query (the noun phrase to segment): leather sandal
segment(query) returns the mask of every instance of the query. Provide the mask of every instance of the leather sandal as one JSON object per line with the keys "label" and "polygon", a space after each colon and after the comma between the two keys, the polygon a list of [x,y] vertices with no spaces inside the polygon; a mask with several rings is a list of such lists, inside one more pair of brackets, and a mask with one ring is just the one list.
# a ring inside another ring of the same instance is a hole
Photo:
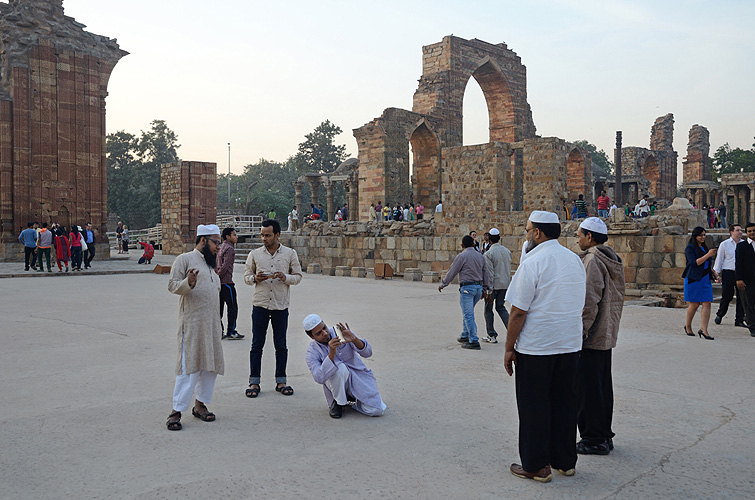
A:
{"label": "leather sandal", "polygon": [[245,392],[246,397],[251,398],[256,398],[258,395],[260,391],[259,387],[252,387],[252,385],[257,385],[255,384],[250,384],[249,388],[246,389]]}
{"label": "leather sandal", "polygon": [[181,417],[181,412],[173,411],[169,416],[166,423],[167,429],[173,431],[177,431],[182,429],[182,425],[180,421]]}
{"label": "leather sandal", "polygon": [[204,403],[198,402],[199,404],[192,408],[192,415],[204,421],[209,422],[213,422],[216,418],[214,413],[210,412]]}
{"label": "leather sandal", "polygon": [[288,396],[293,395],[294,391],[292,387],[285,385],[281,385],[283,386],[277,385],[279,386],[276,386],[275,390],[286,396]]}

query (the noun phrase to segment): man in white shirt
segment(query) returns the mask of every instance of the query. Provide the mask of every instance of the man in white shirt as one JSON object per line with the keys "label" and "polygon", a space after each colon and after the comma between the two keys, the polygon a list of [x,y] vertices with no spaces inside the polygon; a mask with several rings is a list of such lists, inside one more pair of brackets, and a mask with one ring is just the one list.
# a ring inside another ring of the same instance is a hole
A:
{"label": "man in white shirt", "polygon": [[506,299],[511,305],[506,342],[504,362],[507,373],[512,376],[516,365],[516,394],[519,418],[519,451],[522,464],[512,464],[510,470],[514,476],[545,482],[552,480],[551,466],[566,476],[574,475],[577,458],[576,447],[577,411],[576,377],[579,352],[582,347],[582,317],[586,288],[586,276],[584,266],[577,255],[559,244],[561,229],[557,213],[533,211],[525,225],[527,241],[518,269],[507,290]]}
{"label": "man in white shirt", "polygon": [[291,212],[292,230],[294,231],[298,230],[299,222],[299,216],[296,205],[295,207],[294,205],[293,208]]}
{"label": "man in white shirt", "polygon": [[435,212],[441,212],[443,211],[442,206],[442,200],[439,200],[438,204],[436,205]]}
{"label": "man in white shirt", "polygon": [[647,194],[643,196],[643,198],[639,201],[638,205],[639,209],[639,216],[642,217],[647,217],[649,214],[650,209],[648,200],[650,198]]}
{"label": "man in white shirt", "polygon": [[735,326],[745,327],[743,301],[744,299],[735,285],[736,281],[735,274],[735,265],[736,261],[735,256],[736,246],[741,241],[743,233],[741,226],[738,224],[732,224],[729,229],[731,237],[720,244],[713,269],[721,276],[722,282],[722,293],[719,308],[714,319],[715,324],[720,324],[727,311],[736,289],[737,300],[736,298]]}

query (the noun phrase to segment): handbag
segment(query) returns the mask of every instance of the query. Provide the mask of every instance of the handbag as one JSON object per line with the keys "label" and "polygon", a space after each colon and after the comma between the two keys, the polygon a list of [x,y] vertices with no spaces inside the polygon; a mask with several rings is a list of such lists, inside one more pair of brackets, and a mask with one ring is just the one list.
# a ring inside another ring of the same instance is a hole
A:
{"label": "handbag", "polygon": [[79,233],[79,235],[81,242],[81,246],[82,252],[88,250],[88,247],[86,242],[85,239],[81,233]]}

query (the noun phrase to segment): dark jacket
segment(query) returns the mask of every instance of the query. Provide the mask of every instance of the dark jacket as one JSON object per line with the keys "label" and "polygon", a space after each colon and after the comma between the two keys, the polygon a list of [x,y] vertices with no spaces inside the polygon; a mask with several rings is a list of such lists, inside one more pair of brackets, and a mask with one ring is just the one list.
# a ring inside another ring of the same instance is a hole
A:
{"label": "dark jacket", "polygon": [[755,251],[746,237],[736,246],[735,253],[735,279],[738,281],[743,281],[747,287],[755,287]]}
{"label": "dark jacket", "polygon": [[697,265],[696,260],[705,255],[708,251],[707,245],[703,244],[701,248],[691,243],[685,248],[686,266],[681,278],[687,278],[688,282],[690,283],[701,280],[703,278],[708,276],[710,280],[710,275],[714,262],[713,258],[706,260],[709,264],[707,269],[704,268],[705,262],[701,265]]}

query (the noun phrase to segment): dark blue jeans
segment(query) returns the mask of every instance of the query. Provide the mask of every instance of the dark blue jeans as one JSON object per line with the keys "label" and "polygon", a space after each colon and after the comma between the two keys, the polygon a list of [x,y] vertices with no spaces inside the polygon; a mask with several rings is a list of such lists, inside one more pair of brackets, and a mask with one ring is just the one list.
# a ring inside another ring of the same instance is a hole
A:
{"label": "dark blue jeans", "polygon": [[288,309],[282,310],[269,310],[263,307],[253,306],[252,311],[252,338],[250,356],[250,371],[249,384],[260,384],[261,360],[269,323],[272,323],[276,362],[276,370],[275,375],[276,383],[286,383],[287,348],[286,343],[286,338],[288,314]]}

